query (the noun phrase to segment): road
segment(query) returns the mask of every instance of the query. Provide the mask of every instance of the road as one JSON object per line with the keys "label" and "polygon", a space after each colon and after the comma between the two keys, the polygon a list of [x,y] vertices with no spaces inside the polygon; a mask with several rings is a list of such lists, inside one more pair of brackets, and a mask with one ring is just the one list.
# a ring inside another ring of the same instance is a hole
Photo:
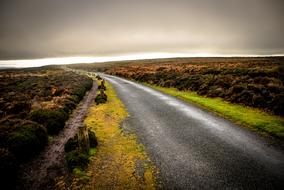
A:
{"label": "road", "polygon": [[257,135],[242,127],[236,125],[214,114],[170,96],[131,81],[126,80],[118,77],[102,74],[103,77],[113,85],[119,97],[125,105],[130,115],[123,124],[124,128],[133,132],[137,135],[140,142],[144,145],[147,152],[160,170],[160,179],[164,189],[279,189],[283,185],[284,173],[284,154],[282,150],[271,145],[269,141]]}

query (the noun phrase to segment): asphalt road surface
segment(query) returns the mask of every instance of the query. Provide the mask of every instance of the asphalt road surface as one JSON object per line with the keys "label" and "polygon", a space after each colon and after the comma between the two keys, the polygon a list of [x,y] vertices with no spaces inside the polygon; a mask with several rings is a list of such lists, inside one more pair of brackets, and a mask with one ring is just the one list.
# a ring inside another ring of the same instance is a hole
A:
{"label": "asphalt road surface", "polygon": [[125,105],[130,115],[128,119],[124,122],[123,126],[133,131],[137,135],[140,142],[144,144],[146,150],[159,169],[161,182],[164,189],[279,189],[283,187],[284,175],[284,154],[282,150],[275,147],[267,140],[251,132],[209,112],[165,94],[139,84],[120,78],[103,74],[102,76],[113,85],[118,95]]}

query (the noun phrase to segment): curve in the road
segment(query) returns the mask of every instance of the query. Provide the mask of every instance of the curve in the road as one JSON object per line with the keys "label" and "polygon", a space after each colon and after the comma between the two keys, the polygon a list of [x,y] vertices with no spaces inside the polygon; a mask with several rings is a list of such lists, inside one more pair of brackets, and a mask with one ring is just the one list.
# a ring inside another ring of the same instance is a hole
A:
{"label": "curve in the road", "polygon": [[102,76],[112,84],[128,110],[130,117],[124,122],[124,126],[136,133],[141,142],[145,145],[146,149],[160,170],[162,182],[165,189],[280,189],[283,184],[284,168],[284,156],[283,151],[270,145],[269,141],[251,132],[209,112],[190,104],[137,83],[113,76],[102,74]]}

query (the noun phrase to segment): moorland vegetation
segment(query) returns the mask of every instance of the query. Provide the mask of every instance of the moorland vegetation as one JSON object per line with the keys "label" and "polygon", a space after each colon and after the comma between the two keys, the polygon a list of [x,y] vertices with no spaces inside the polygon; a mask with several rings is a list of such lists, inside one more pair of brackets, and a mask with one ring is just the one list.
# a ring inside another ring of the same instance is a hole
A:
{"label": "moorland vegetation", "polygon": [[277,115],[284,115],[284,57],[268,57],[266,58],[207,58],[177,59],[175,63],[174,60],[156,63],[140,63],[125,64],[105,68],[106,73],[138,81],[165,87],[171,87],[176,88],[181,91],[193,91],[200,95],[208,97],[219,97],[229,102],[251,107],[258,108]]}
{"label": "moorland vegetation", "polygon": [[15,70],[10,70],[0,71],[0,84],[1,88],[0,95],[0,163],[1,179],[8,184],[15,180],[16,174],[20,164],[28,160],[44,148],[48,141],[48,136],[58,134],[60,130],[64,128],[65,122],[76,106],[83,98],[85,94],[92,86],[93,82],[91,78],[73,73],[65,71],[57,67],[44,67],[38,68]]}

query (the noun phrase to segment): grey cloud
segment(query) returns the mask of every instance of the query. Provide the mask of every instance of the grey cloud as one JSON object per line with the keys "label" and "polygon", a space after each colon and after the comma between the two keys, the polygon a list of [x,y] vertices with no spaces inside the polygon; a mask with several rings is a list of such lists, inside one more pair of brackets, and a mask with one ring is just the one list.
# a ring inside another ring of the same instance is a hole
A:
{"label": "grey cloud", "polygon": [[106,55],[165,51],[170,52],[200,52],[205,51],[215,53],[269,54],[274,53],[284,53],[284,40],[283,36],[284,30],[283,22],[284,14],[284,5],[283,0],[162,0],[49,0],[0,0],[0,59],[14,59],[61,56],[93,55],[100,56]]}

